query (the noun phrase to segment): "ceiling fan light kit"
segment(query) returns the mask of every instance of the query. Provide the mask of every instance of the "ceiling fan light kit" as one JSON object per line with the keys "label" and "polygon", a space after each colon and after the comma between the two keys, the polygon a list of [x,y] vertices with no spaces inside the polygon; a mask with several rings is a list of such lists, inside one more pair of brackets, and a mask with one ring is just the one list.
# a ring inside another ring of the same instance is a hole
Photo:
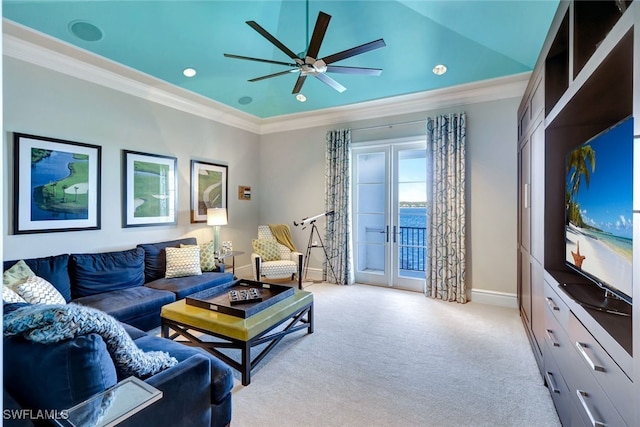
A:
{"label": "ceiling fan light kit", "polygon": [[[224,53],[224,57],[281,65],[294,68],[255,78],[249,80],[250,83],[291,73],[300,73],[291,94],[299,94],[305,81],[308,76],[313,76],[338,92],[344,92],[346,88],[325,73],[336,73],[377,76],[381,74],[382,69],[376,68],[350,67],[332,65],[333,63],[386,46],[384,40],[380,39],[321,58],[317,58],[323,40],[331,17],[320,10],[306,54],[297,55],[290,49],[254,21],[246,21],[246,23],[295,62],[291,63]],[[302,95],[304,100],[297,96],[300,103],[307,99]]]}

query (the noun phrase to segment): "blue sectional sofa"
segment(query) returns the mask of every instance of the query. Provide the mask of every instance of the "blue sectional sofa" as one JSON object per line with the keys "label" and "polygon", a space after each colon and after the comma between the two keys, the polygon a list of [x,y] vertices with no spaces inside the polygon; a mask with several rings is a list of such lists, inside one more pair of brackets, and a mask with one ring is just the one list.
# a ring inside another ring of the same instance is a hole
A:
{"label": "blue sectional sofa", "polygon": [[[233,386],[233,373],[227,365],[205,351],[144,333],[160,324],[160,310],[162,306],[195,292],[227,283],[233,279],[233,274],[221,272],[204,272],[200,275],[166,279],[164,275],[166,265],[165,248],[197,244],[194,238],[188,238],[164,242],[138,245],[130,250],[89,254],[68,254],[24,260],[32,271],[55,286],[67,301],[95,308],[108,313],[119,321],[140,349],[147,351],[163,351],[176,358],[180,363],[143,380],[164,392],[163,399],[125,421],[122,425],[142,425],[169,426],[182,425],[215,427],[229,425],[231,418],[231,390]],[[105,390],[124,378],[119,378],[102,337],[97,334],[87,334],[51,344],[43,344],[27,340],[19,336],[4,337],[4,410],[18,408],[36,410],[65,409]],[[33,425],[30,421],[4,418],[4,425]],[[16,261],[4,261],[4,271],[16,263]],[[11,310],[14,304],[4,304],[4,311]],[[37,421],[35,425],[51,425]]]}

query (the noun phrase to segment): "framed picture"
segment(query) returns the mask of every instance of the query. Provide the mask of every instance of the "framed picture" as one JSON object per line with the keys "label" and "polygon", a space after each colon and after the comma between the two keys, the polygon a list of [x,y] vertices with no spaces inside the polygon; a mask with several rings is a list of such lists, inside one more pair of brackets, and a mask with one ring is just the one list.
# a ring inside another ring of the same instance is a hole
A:
{"label": "framed picture", "polygon": [[100,229],[101,171],[101,147],[72,141],[15,133],[14,138],[14,234],[90,230]]}
{"label": "framed picture", "polygon": [[191,160],[191,223],[207,222],[207,208],[227,208],[227,187],[228,189],[227,175],[228,167],[224,165]]}
{"label": "framed picture", "polygon": [[173,157],[123,150],[123,227],[151,226],[173,224],[177,224],[177,159]]}

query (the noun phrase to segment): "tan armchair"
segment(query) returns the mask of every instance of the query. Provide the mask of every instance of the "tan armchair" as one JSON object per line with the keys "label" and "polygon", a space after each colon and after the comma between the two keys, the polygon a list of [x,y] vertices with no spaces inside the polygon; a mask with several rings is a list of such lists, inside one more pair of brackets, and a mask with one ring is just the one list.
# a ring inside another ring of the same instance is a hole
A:
{"label": "tan armchair", "polygon": [[264,281],[288,279],[293,280],[297,275],[298,286],[301,290],[302,285],[303,253],[293,251],[283,244],[279,243],[276,239],[268,225],[260,225],[258,228],[258,239],[253,241],[253,252],[251,256],[253,273],[256,281]]}

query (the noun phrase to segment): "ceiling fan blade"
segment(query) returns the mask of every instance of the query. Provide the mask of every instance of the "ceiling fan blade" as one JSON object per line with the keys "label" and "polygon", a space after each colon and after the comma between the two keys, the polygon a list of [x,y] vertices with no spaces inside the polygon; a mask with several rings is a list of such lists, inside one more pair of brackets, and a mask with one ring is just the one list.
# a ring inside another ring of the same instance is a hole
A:
{"label": "ceiling fan blade", "polygon": [[292,92],[292,94],[297,94],[300,92],[305,81],[307,76],[301,74],[298,78],[294,86],[294,88]]}
{"label": "ceiling fan blade", "polygon": [[346,74],[364,75],[379,76],[383,69],[373,68],[354,67],[338,66],[328,65],[326,71],[327,72]]}
{"label": "ceiling fan blade", "polygon": [[380,39],[340,52],[334,54],[329,56],[321,59],[327,64],[330,64],[344,59],[386,46],[386,45],[383,39]]}
{"label": "ceiling fan blade", "polygon": [[302,64],[303,62],[297,55],[278,40],[257,23],[254,21],[246,21],[247,24],[278,48],[297,63]]}
{"label": "ceiling fan blade", "polygon": [[267,63],[288,66],[295,67],[298,65],[294,63],[289,63],[278,61],[264,59],[244,56],[237,55],[231,54],[226,54],[225,52],[224,56],[230,58],[246,60],[262,62]]}
{"label": "ceiling fan blade", "polygon": [[345,91],[347,89],[346,88],[336,81],[330,77],[325,74],[321,73],[314,76],[324,83],[341,93]]}
{"label": "ceiling fan blade", "polygon": [[317,58],[318,53],[325,35],[331,16],[321,11],[320,10],[314,29],[306,55],[313,58]]}
{"label": "ceiling fan blade", "polygon": [[279,72],[248,80],[250,82],[254,82],[274,77],[291,73],[296,72],[299,70],[297,69],[291,69],[293,70],[288,70]]}

